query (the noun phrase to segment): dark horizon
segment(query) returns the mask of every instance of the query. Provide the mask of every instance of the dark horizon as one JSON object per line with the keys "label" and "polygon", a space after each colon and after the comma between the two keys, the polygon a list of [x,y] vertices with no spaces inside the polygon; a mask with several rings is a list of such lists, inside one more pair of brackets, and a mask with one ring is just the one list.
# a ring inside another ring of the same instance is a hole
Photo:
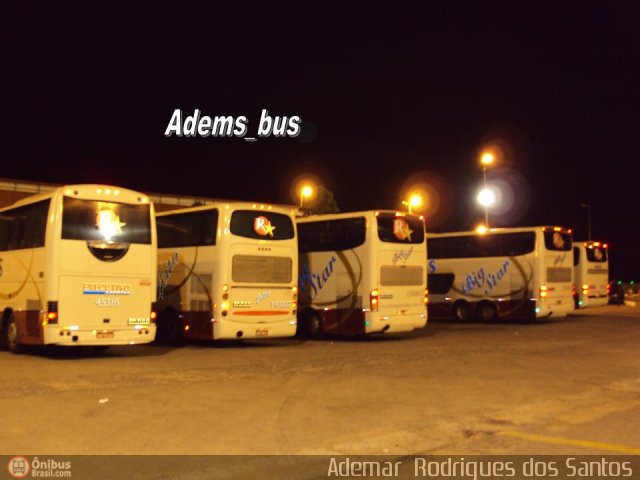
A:
{"label": "dark horizon", "polygon": [[[8,6],[6,35],[8,95],[2,177],[57,183],[109,183],[142,191],[292,204],[291,184],[299,174],[314,174],[333,192],[342,211],[399,207],[408,183],[422,182],[431,188],[432,202],[425,214],[429,231],[468,230],[481,221],[484,215],[473,199],[483,177],[477,160],[484,147],[498,145],[503,153],[499,165],[488,172],[489,182],[498,184],[506,194],[500,211],[491,213],[491,226],[561,225],[573,228],[577,240],[587,239],[585,203],[592,205],[593,237],[611,244],[611,278],[638,279],[640,267],[633,240],[640,232],[636,221],[638,171],[633,161],[639,125],[640,6],[622,1],[541,6],[497,4],[449,7],[410,2],[351,4],[345,7],[209,8],[78,7],[65,11],[59,6]],[[252,135],[263,107],[273,115],[301,116],[302,132],[297,138],[268,138],[249,143],[240,138],[166,138],[163,134],[176,107],[188,115],[197,107],[206,115],[247,115]]]}

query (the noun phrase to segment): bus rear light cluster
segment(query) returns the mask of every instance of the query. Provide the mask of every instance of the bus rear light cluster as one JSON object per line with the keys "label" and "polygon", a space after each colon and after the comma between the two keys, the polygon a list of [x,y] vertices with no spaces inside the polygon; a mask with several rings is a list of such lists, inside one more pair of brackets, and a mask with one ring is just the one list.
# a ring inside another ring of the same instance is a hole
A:
{"label": "bus rear light cluster", "polygon": [[150,319],[150,323],[155,324],[157,319],[157,309],[155,301],[151,306]]}
{"label": "bus rear light cluster", "polygon": [[582,294],[584,295],[588,295],[590,287],[588,284],[583,284],[581,290],[582,288]]}
{"label": "bus rear light cluster", "polygon": [[43,323],[44,325],[49,324],[58,324],[58,301],[48,301],[47,304],[47,309],[44,315]]}
{"label": "bus rear light cluster", "polygon": [[548,287],[545,285],[541,285],[539,291],[540,298],[544,298],[547,297],[548,293]]}
{"label": "bus rear light cluster", "polygon": [[429,294],[429,290],[427,289],[425,289],[424,296],[424,303],[427,304],[428,304],[429,300],[428,296]]}
{"label": "bus rear light cluster", "polygon": [[229,297],[229,288],[228,284],[224,284],[222,288],[223,293],[222,296],[223,300],[227,300]]}
{"label": "bus rear light cluster", "polygon": [[373,311],[378,311],[379,307],[380,293],[378,289],[372,289],[370,293],[370,309],[373,313]]}
{"label": "bus rear light cluster", "polygon": [[293,286],[292,289],[292,294],[293,300],[296,300],[297,298],[297,290],[298,290],[296,286]]}

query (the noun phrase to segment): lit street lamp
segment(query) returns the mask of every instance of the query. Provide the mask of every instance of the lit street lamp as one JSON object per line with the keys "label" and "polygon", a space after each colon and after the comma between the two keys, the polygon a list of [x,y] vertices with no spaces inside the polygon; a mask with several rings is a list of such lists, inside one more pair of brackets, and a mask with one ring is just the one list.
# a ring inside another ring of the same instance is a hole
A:
{"label": "lit street lamp", "polygon": [[300,208],[303,208],[304,200],[304,199],[308,199],[312,197],[314,192],[313,187],[308,184],[304,184],[300,189]]}
{"label": "lit street lamp", "polygon": [[409,198],[408,200],[404,200],[402,201],[402,205],[407,206],[407,209],[408,213],[412,213],[413,208],[417,208],[421,206],[423,202],[422,196],[419,194],[412,194]]}
{"label": "lit street lamp", "polygon": [[485,152],[481,157],[480,162],[482,166],[483,172],[483,189],[478,196],[478,202],[484,206],[485,220],[485,226],[489,229],[488,207],[492,205],[495,201],[495,194],[491,191],[487,189],[487,168],[494,163],[495,159],[494,155],[490,152]]}
{"label": "lit street lamp", "polygon": [[[485,210],[489,207],[495,204],[496,198],[495,192],[490,189],[485,187],[478,192],[477,199],[478,203],[483,206]],[[488,227],[488,220],[485,216],[486,221],[484,225]]]}

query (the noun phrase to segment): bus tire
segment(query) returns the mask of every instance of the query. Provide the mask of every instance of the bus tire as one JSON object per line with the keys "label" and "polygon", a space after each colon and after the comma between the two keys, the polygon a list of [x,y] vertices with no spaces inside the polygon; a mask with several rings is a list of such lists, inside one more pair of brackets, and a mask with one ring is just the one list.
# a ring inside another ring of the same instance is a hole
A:
{"label": "bus tire", "polygon": [[13,314],[8,320],[4,329],[4,335],[7,347],[8,350],[13,353],[16,354],[22,353],[23,349],[23,345],[19,342],[18,333],[18,325]]}
{"label": "bus tire", "polygon": [[471,307],[469,303],[465,301],[461,300],[454,303],[452,307],[452,312],[455,319],[466,322],[471,319]]}
{"label": "bus tire", "polygon": [[496,321],[498,317],[498,313],[496,307],[492,302],[486,301],[481,301],[476,308],[476,316],[479,321],[486,322],[492,322]]}
{"label": "bus tire", "polygon": [[311,309],[307,309],[301,316],[299,326],[299,333],[302,338],[311,339],[319,339],[323,337],[323,323],[322,318],[319,313]]}

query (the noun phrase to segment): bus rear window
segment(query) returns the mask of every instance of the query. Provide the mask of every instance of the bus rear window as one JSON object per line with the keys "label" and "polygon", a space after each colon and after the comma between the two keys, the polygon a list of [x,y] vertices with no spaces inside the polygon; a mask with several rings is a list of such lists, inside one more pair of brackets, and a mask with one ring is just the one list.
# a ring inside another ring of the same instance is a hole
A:
{"label": "bus rear window", "polygon": [[560,232],[547,230],[548,231],[544,231],[544,235],[545,245],[547,250],[560,251],[570,251],[572,247],[572,238],[571,234],[567,233]]}
{"label": "bus rear window", "polygon": [[412,244],[420,244],[424,242],[425,231],[423,222],[417,218],[408,216],[401,217],[394,214],[382,213],[377,216],[378,232],[379,239],[384,242]]}
{"label": "bus rear window", "polygon": [[78,199],[65,197],[63,205],[62,234],[62,239],[110,242],[119,243],[151,244],[150,204],[136,205]]}
{"label": "bus rear window", "polygon": [[278,213],[252,210],[238,210],[231,213],[230,230],[232,234],[248,238],[264,240],[282,240],[294,238],[294,229],[293,222],[290,216]]}
{"label": "bus rear window", "polygon": [[586,247],[586,255],[589,262],[603,263],[607,262],[607,250],[599,247]]}
{"label": "bus rear window", "polygon": [[288,257],[245,255],[234,255],[232,259],[232,278],[234,282],[251,283],[280,283],[287,284],[291,282],[292,278],[292,259]]}
{"label": "bus rear window", "polygon": [[381,267],[380,278],[380,282],[382,286],[402,286],[425,285],[426,280],[423,267],[419,266],[394,266],[389,265]]}

